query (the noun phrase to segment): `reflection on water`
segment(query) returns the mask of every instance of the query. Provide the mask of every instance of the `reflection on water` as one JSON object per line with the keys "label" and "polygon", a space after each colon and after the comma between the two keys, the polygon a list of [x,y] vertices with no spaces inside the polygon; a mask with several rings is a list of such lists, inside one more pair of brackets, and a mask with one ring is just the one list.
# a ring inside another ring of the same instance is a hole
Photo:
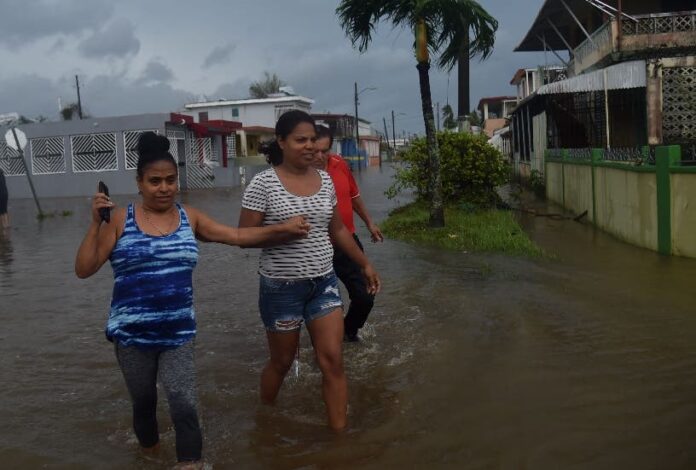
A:
{"label": "reflection on water", "polygon": [[[393,241],[365,246],[385,281],[361,344],[346,344],[345,359],[349,377],[351,430],[338,438],[326,433],[318,372],[306,334],[302,339],[300,377],[289,377],[276,408],[261,407],[257,399],[257,380],[266,356],[266,344],[257,311],[257,251],[204,244],[195,277],[198,320],[197,362],[206,458],[217,468],[491,468],[695,468],[696,454],[692,441],[696,431],[696,322],[693,283],[696,261],[666,257],[627,245],[577,222],[524,218],[525,230],[558,259],[535,261],[437,251]],[[13,225],[9,239],[0,238],[0,375],[4,425],[0,430],[0,458],[6,468],[167,468],[175,460],[171,425],[163,402],[160,412],[164,443],[160,456],[142,457],[130,429],[129,401],[110,346],[102,335],[112,283],[109,266],[89,280],[79,281],[73,274],[74,254],[88,222],[88,199],[45,200],[47,210],[73,210],[74,215],[37,221],[32,214],[32,200],[11,202]],[[182,198],[227,223],[237,222],[240,189],[188,193]],[[363,196],[377,220],[396,204],[383,198],[390,171],[357,173]]]}

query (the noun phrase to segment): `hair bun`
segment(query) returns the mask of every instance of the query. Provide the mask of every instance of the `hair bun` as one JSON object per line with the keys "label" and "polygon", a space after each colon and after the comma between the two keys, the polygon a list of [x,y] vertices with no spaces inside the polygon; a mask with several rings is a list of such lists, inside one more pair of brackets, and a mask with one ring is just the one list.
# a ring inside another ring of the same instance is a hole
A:
{"label": "hair bun", "polygon": [[146,154],[156,154],[169,152],[170,142],[166,137],[158,135],[150,131],[142,134],[139,139],[137,149],[139,154],[143,155]]}

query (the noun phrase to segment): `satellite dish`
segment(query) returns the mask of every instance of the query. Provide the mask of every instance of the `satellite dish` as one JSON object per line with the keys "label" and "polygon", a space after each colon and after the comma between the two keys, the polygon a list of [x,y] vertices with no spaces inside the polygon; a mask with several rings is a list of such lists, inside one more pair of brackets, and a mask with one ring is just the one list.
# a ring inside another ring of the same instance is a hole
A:
{"label": "satellite dish", "polygon": [[[15,128],[7,131],[5,135],[5,139],[9,147],[17,151],[23,151],[27,144],[27,139],[25,133],[19,129]],[[13,129],[16,134],[16,141],[13,133]]]}

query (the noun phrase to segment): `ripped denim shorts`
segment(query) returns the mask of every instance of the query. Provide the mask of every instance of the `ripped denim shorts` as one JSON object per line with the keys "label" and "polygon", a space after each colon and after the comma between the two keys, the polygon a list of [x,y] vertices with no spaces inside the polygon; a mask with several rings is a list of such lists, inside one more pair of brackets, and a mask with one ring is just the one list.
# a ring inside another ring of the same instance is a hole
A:
{"label": "ripped denim shorts", "polygon": [[260,274],[259,307],[262,321],[267,330],[273,332],[286,332],[297,331],[301,326],[303,321],[308,323],[332,312],[342,306],[337,277],[333,271],[325,275],[314,278],[297,280],[272,278]]}

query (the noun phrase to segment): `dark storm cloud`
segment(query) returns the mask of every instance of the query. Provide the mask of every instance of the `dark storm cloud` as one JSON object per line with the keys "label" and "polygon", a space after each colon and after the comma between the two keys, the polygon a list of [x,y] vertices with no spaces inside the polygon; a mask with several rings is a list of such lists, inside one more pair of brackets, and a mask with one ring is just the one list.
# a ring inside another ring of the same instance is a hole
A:
{"label": "dark storm cloud", "polygon": [[85,57],[92,58],[118,58],[137,54],[140,49],[140,42],[135,35],[135,29],[133,25],[129,20],[120,18],[114,21],[109,24],[103,29],[94,33],[80,43],[79,48],[80,53]]}
{"label": "dark storm cloud", "polygon": [[231,44],[227,44],[229,45],[215,47],[205,59],[203,63],[203,68],[209,68],[215,65],[227,63],[231,62],[231,56],[237,46]]}
{"label": "dark storm cloud", "polygon": [[31,43],[39,39],[56,35],[78,35],[87,30],[98,28],[110,19],[113,13],[113,5],[108,0],[0,0],[0,44],[12,47],[20,47]]}
{"label": "dark storm cloud", "polygon": [[[84,109],[90,114],[97,117],[136,114],[141,113],[178,111],[186,103],[192,101],[194,97],[186,91],[174,88],[166,83],[147,84],[140,81],[128,81],[120,77],[106,76],[98,76],[91,78],[81,74],[81,96]],[[14,78],[0,81],[0,101],[3,105],[3,112],[16,112],[31,117],[42,115],[58,120],[58,98],[61,97],[63,105],[76,100],[73,77],[63,77],[54,81],[33,75],[25,75]]]}
{"label": "dark storm cloud", "polygon": [[174,79],[174,75],[171,69],[159,59],[151,59],[146,66],[139,80],[140,83],[164,83],[172,81]]}

